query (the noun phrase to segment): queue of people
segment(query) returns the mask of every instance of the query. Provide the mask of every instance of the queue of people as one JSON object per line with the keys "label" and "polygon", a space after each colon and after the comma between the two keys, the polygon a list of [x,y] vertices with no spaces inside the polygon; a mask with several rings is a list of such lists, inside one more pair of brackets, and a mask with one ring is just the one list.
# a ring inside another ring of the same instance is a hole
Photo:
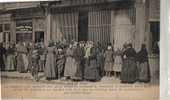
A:
{"label": "queue of people", "polygon": [[114,49],[110,42],[108,43],[107,48],[103,48],[100,43],[95,43],[91,41],[86,41],[88,42],[83,41],[79,42],[73,41],[70,43],[62,43],[49,42],[48,47],[45,47],[43,43],[38,43],[34,44],[30,43],[22,43],[20,42],[16,44],[8,44],[7,48],[4,47],[2,43],[0,43],[0,65],[1,71],[17,71],[21,73],[26,73],[30,72],[36,81],[40,80],[38,74],[40,72],[44,72],[47,81],[48,80],[61,79],[77,81],[87,80],[88,81],[100,81],[104,76],[109,77],[114,77],[121,80],[121,83],[133,83],[137,81],[142,82],[150,82],[150,71],[148,57],[148,53],[145,44],[142,44],[140,52],[136,52],[131,43],[127,44],[124,44],[122,48]]}

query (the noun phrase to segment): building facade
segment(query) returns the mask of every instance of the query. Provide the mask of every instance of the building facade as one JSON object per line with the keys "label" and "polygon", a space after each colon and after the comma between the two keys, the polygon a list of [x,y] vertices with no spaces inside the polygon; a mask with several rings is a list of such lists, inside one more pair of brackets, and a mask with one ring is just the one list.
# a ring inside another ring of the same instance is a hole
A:
{"label": "building facade", "polygon": [[16,42],[20,41],[31,42],[35,43],[43,40],[46,45],[48,45],[48,42],[52,40],[55,42],[64,40],[69,41],[73,40],[80,41],[86,41],[88,40],[96,42],[100,42],[104,45],[110,42],[112,43],[115,49],[122,48],[124,43],[132,43],[137,52],[140,48],[142,43],[146,43],[148,49],[150,53],[154,47],[155,43],[159,42],[159,8],[160,0],[57,0],[55,1],[42,2],[18,3],[4,3],[0,4],[0,42]]}

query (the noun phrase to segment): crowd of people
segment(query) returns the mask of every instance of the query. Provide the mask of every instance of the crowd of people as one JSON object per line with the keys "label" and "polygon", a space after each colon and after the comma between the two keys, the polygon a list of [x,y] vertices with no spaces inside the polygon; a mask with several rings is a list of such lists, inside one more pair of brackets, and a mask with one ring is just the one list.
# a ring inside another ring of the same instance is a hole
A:
{"label": "crowd of people", "polygon": [[17,44],[9,43],[4,47],[3,43],[0,43],[0,63],[1,71],[17,71],[20,73],[31,73],[33,77],[36,81],[40,80],[39,76],[39,72],[44,72],[47,81],[48,80],[61,79],[77,81],[87,80],[88,81],[100,81],[104,76],[109,77],[115,77],[116,79],[120,79],[122,83],[133,83],[137,81],[144,82],[150,82],[150,72],[148,58],[148,53],[145,44],[141,44],[141,50],[138,52],[136,52],[131,43],[127,44],[125,43],[122,48],[114,49],[111,43],[108,43],[106,47],[104,47],[99,43],[95,43],[91,41],[80,41],[82,42],[71,41],[70,43],[54,42],[51,41],[47,47],[41,42],[33,44],[31,43],[18,42]]}

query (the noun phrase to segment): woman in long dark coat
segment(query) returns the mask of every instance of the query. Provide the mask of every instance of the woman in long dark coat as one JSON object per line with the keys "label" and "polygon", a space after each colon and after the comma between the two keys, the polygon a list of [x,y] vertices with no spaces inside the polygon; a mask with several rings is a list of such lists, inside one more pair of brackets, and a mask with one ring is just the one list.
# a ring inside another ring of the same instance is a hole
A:
{"label": "woman in long dark coat", "polygon": [[82,68],[83,70],[82,66],[83,68],[82,63],[83,57],[84,55],[82,50],[79,45],[80,44],[75,44],[77,45],[75,49],[74,51],[73,49],[73,57],[75,60],[74,66],[76,67],[76,72],[74,76],[71,78],[74,80],[82,80],[83,76]]}
{"label": "woman in long dark coat", "polygon": [[141,49],[138,53],[137,56],[138,65],[139,75],[139,81],[142,82],[149,82],[150,80],[150,71],[148,59],[148,53],[146,47],[145,43],[144,45],[143,43]]}
{"label": "woman in long dark coat", "polygon": [[14,45],[10,44],[9,48],[7,50],[7,61],[6,70],[9,71],[14,71],[15,69],[15,50]]}
{"label": "woman in long dark coat", "polygon": [[123,64],[122,69],[121,76],[120,78],[122,83],[133,83],[137,81],[138,75],[137,65],[135,59],[136,55],[136,51],[135,51],[133,47],[132,49],[132,44],[130,44],[126,47],[128,48],[123,52]]}
{"label": "woman in long dark coat", "polygon": [[96,50],[97,50],[97,63],[99,67],[99,73],[101,77],[104,76],[104,50],[102,49],[100,44],[98,43]]}
{"label": "woman in long dark coat", "polygon": [[90,52],[90,56],[87,58],[86,63],[85,69],[84,72],[85,70],[84,75],[84,79],[91,81],[99,81],[101,78],[99,74],[99,66],[97,66],[97,55],[96,48],[92,46],[94,45],[91,43]]}
{"label": "woman in long dark coat", "polygon": [[2,43],[0,43],[0,70],[3,71],[5,70],[5,64],[4,57],[6,53],[6,49],[4,48]]}

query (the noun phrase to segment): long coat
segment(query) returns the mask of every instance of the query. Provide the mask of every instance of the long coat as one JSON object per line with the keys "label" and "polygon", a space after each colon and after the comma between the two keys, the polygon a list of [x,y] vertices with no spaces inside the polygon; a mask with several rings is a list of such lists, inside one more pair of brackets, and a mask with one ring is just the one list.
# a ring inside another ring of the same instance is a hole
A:
{"label": "long coat", "polygon": [[26,56],[27,50],[24,46],[20,45],[18,45],[17,48],[17,71],[20,72],[26,72],[26,71],[28,67],[27,66],[29,65],[26,65],[28,59],[26,59]]}
{"label": "long coat", "polygon": [[99,72],[100,76],[103,76],[104,74],[104,53],[102,52],[103,51],[98,48],[97,49],[97,63],[99,68]]}
{"label": "long coat", "polygon": [[105,64],[104,68],[106,72],[109,71],[113,71],[114,58],[113,57],[113,51],[111,50],[107,50],[105,53]]}
{"label": "long coat", "polygon": [[67,76],[72,77],[75,75],[76,71],[74,64],[75,63],[75,59],[73,57],[73,49],[69,48],[68,48],[66,52],[66,61],[65,65],[64,76],[67,77]]}
{"label": "long coat", "polygon": [[90,54],[89,58],[86,59],[86,63],[84,71],[84,79],[92,81],[97,81],[101,79],[101,78],[99,74],[99,67],[97,65],[97,54],[95,48],[96,47],[94,47],[90,49]]}
{"label": "long coat", "polygon": [[9,71],[14,71],[15,69],[14,65],[15,67],[15,49],[13,48],[8,48],[7,53],[7,61],[6,70]]}
{"label": "long coat", "polygon": [[135,50],[133,48],[129,48],[123,52],[123,58],[124,56],[122,69],[121,76],[120,78],[122,83],[132,83],[136,82],[138,78],[138,74],[137,65],[135,60],[136,54]]}
{"label": "long coat", "polygon": [[83,53],[82,49],[78,46],[79,47],[76,47],[73,51],[73,57],[75,61],[74,63],[75,71],[76,72],[74,76],[72,76],[72,79],[79,80],[81,80],[83,77],[83,71],[82,73],[83,69],[82,63],[84,54]]}
{"label": "long coat", "polygon": [[4,57],[6,53],[6,49],[2,47],[0,47],[0,70],[5,70],[5,64]]}
{"label": "long coat", "polygon": [[150,80],[150,71],[148,57],[148,53],[146,49],[142,49],[138,52],[137,57],[138,65],[139,77],[139,81],[145,82],[149,82]]}
{"label": "long coat", "polygon": [[56,69],[56,62],[55,51],[55,47],[48,47],[47,50],[46,62],[44,72],[45,70],[45,75],[47,79],[55,79],[57,74],[55,73],[57,72]]}

